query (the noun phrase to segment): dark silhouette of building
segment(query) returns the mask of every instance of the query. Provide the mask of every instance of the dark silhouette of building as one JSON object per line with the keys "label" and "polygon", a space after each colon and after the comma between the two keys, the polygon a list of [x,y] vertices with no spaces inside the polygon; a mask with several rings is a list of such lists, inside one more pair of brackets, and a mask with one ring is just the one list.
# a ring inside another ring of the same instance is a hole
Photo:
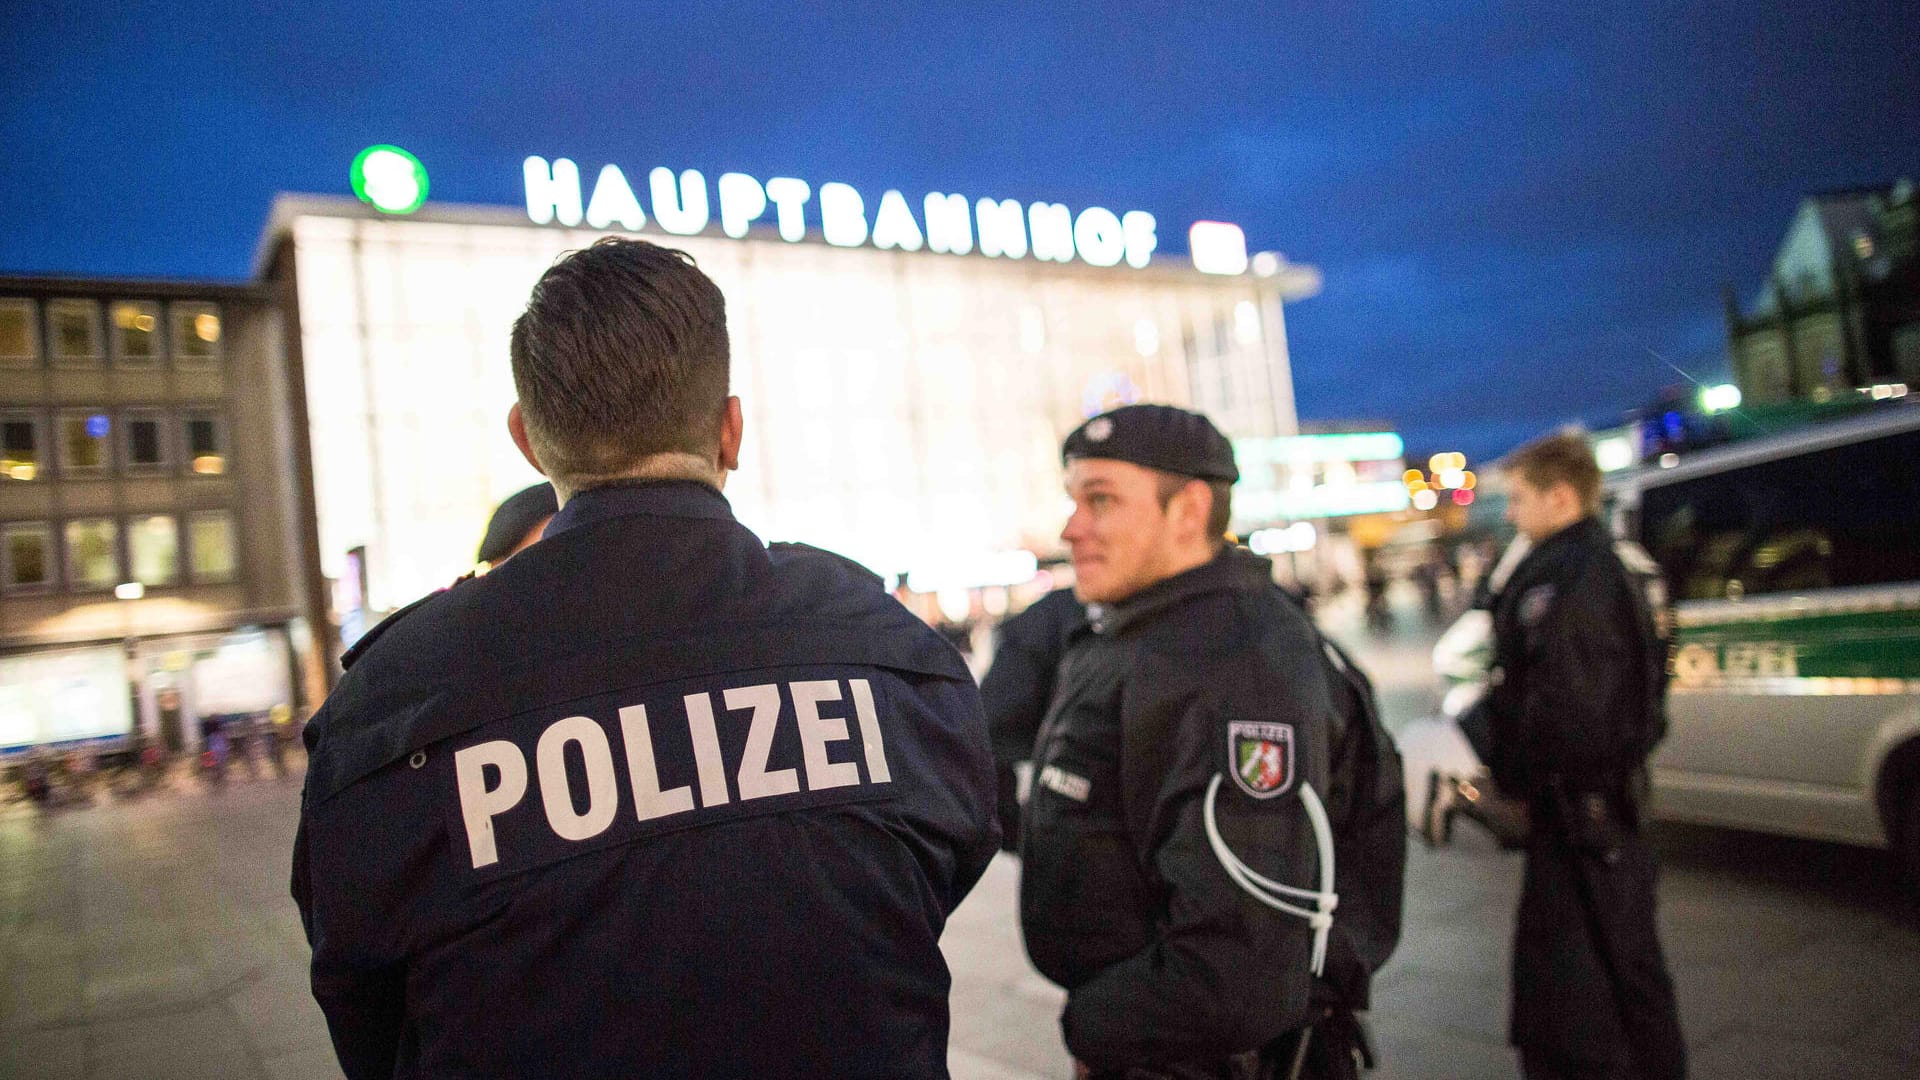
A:
{"label": "dark silhouette of building", "polygon": [[1725,299],[1730,356],[1736,382],[1746,403],[1765,404],[1802,400],[1823,401],[1854,391],[1893,397],[1920,384],[1920,204],[1912,180],[1902,179],[1892,184],[1811,195],[1804,201],[1781,243],[1768,278],[1751,304],[1743,310],[1729,285]]}

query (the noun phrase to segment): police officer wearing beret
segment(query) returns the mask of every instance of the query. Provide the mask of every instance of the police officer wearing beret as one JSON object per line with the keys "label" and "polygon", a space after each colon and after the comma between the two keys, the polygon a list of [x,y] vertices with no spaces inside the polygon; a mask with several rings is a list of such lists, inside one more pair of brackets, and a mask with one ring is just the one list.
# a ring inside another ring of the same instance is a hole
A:
{"label": "police officer wearing beret", "polygon": [[1665,597],[1655,564],[1639,548],[1615,542],[1598,516],[1602,476],[1584,435],[1565,432],[1525,445],[1508,456],[1509,518],[1533,545],[1493,600],[1495,655],[1487,704],[1491,730],[1489,765],[1498,786],[1527,800],[1531,825],[1514,950],[1510,1036],[1529,1080],[1682,1080],[1687,1054],[1671,981],[1657,936],[1654,858],[1639,825],[1645,761],[1665,730]]}
{"label": "police officer wearing beret", "polygon": [[1097,416],[1069,435],[1062,452],[1074,511],[1063,533],[1091,621],[1064,656],[1053,700],[1033,748],[1035,780],[1023,821],[1021,919],[1027,951],[1040,971],[1069,991],[1062,1032],[1080,1075],[1099,1077],[1252,1077],[1272,1074],[1261,1048],[1314,1020],[1309,995],[1332,914],[1331,839],[1319,794],[1327,790],[1331,699],[1316,636],[1304,613],[1273,586],[1271,562],[1224,542],[1230,485],[1238,476],[1229,443],[1205,417],[1168,406],[1137,405]]}
{"label": "police officer wearing beret", "polygon": [[960,657],[858,566],[810,547],[762,544],[734,519],[720,489],[737,462],[744,428],[739,399],[727,395],[729,351],[722,295],[684,254],[636,240],[604,240],[557,262],[541,279],[512,333],[513,441],[553,483],[560,509],[539,544],[390,618],[346,655],[347,674],[305,731],[310,757],[292,884],[313,950],[312,982],[347,1077],[945,1077],[949,974],[937,945],[946,918],[980,876],[997,844],[992,768],[977,691]]}

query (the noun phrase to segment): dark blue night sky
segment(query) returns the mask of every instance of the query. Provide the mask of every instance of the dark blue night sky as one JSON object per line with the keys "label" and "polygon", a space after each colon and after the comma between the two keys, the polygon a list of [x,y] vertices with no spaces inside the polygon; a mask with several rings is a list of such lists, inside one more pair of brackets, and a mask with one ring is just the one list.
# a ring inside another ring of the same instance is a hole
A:
{"label": "dark blue night sky", "polygon": [[1325,293],[1290,309],[1290,338],[1302,418],[1381,417],[1398,423],[1415,447],[1487,454],[1569,418],[1606,422],[1679,378],[1655,353],[1704,378],[1724,374],[1721,284],[1752,293],[1804,193],[1920,175],[1920,38],[1910,6],[1756,0],[1713,8],[1664,2],[1610,5],[1448,3],[1074,6],[1088,17],[974,6],[962,17],[902,3],[779,13],[748,5],[692,4],[695,14],[638,4],[284,5],[19,4],[0,32],[0,271],[244,278],[274,191],[347,192],[346,166],[363,145],[393,141],[423,158],[438,200],[519,204],[519,160],[531,152],[642,172],[655,164],[849,182],[864,192],[937,190],[1152,210],[1170,247],[1197,217],[1241,222],[1252,244],[1322,268]]}

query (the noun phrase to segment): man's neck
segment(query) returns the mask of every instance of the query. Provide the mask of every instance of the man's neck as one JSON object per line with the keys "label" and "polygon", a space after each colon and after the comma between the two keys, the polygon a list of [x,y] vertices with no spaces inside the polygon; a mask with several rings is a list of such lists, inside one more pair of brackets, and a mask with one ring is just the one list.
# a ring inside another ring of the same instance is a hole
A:
{"label": "man's neck", "polygon": [[614,473],[570,476],[564,481],[554,478],[553,483],[559,504],[563,507],[572,496],[582,491],[615,483],[642,481],[690,481],[702,483],[723,492],[727,473],[713,461],[691,453],[669,452],[648,457],[629,469]]}

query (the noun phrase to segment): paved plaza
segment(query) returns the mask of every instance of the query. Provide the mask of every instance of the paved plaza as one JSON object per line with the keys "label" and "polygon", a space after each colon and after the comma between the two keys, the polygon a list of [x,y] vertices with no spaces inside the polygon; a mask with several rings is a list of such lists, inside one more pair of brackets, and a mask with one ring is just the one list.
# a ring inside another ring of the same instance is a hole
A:
{"label": "paved plaza", "polygon": [[[318,1080],[339,1075],[305,978],[308,950],[285,883],[301,782],[297,777],[236,781],[218,792],[194,787],[42,814],[20,805],[0,808],[0,1076],[45,1080]],[[1920,1077],[1920,910],[1892,884],[1886,856],[1870,851],[1707,829],[1658,827],[1653,837],[1663,862],[1662,919],[1699,1080],[1873,1080]],[[1383,1056],[1380,1080],[1474,1080],[1515,1076],[1504,1038],[1507,951],[1519,881],[1519,861],[1465,827],[1453,847],[1411,852],[1405,940],[1378,982],[1372,1026]],[[954,973],[952,1067],[956,1080],[1026,1080],[1070,1075],[1056,1020],[1062,996],[1025,962],[1014,921],[1018,863],[1002,855],[953,918],[943,943]],[[1417,670],[1418,637],[1374,646],[1368,657],[1377,672]],[[1390,711],[1403,717],[1428,707],[1423,679],[1410,677],[1381,686]]]}

